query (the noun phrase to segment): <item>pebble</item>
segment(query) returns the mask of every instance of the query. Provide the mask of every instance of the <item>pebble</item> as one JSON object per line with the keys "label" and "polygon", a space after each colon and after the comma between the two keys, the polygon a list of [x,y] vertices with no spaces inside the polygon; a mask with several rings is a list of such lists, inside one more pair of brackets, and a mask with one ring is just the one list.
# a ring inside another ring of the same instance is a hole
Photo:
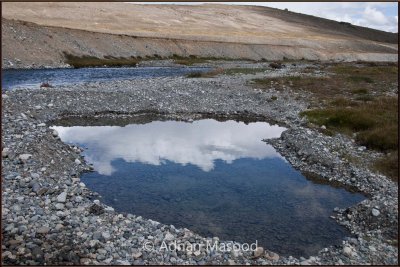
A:
{"label": "pebble", "polygon": [[20,156],[19,154],[19,159],[24,162],[32,158],[32,154],[21,154]]}
{"label": "pebble", "polygon": [[47,234],[50,230],[50,228],[48,227],[43,226],[39,228],[38,228],[36,232],[40,234]]}
{"label": "pebble", "polygon": [[67,194],[66,192],[64,192],[60,193],[57,197],[57,202],[63,203],[66,202]]}
{"label": "pebble", "polygon": [[373,208],[371,214],[372,212],[372,215],[376,217],[380,215],[380,211],[377,209]]}
{"label": "pebble", "polygon": [[257,247],[254,251],[254,257],[260,257],[262,256],[264,252],[264,248],[262,247]]}
{"label": "pebble", "polygon": [[2,157],[4,158],[8,157],[10,149],[9,151],[9,148],[3,148],[2,151]]}

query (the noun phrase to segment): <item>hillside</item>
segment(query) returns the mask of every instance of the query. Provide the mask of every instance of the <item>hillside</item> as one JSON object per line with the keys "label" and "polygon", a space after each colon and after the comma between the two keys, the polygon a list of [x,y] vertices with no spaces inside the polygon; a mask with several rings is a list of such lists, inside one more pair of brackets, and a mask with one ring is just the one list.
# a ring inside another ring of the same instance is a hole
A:
{"label": "hillside", "polygon": [[63,51],[76,55],[131,57],[129,56],[152,56],[156,54],[166,57],[174,54],[182,56],[196,55],[202,57],[238,58],[278,60],[284,57],[296,59],[343,60],[397,61],[398,43],[398,35],[301,14],[266,7],[246,6],[232,6],[211,4],[203,5],[142,5],[123,3],[57,3],[38,2],[22,3],[3,2],[2,16],[3,66],[47,65],[54,66],[65,61]]}

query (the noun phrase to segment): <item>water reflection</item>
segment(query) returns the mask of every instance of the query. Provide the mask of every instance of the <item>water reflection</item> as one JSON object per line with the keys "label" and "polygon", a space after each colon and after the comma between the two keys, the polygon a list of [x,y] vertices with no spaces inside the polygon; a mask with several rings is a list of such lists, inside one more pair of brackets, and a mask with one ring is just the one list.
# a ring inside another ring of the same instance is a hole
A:
{"label": "water reflection", "polygon": [[190,164],[196,165],[204,171],[211,171],[214,167],[214,161],[219,159],[229,163],[240,158],[247,158],[262,159],[268,157],[279,157],[278,153],[270,146],[264,145],[260,142],[263,138],[279,137],[284,128],[260,122],[252,123],[247,125],[242,122],[229,121],[222,123],[209,119],[187,123],[172,121],[158,121],[140,125],[130,125],[123,127],[106,126],[96,127],[52,127],[59,132],[61,138],[66,142],[83,144],[91,148],[85,155],[99,173],[105,175],[111,175],[115,170],[111,164],[112,160],[120,158],[128,162],[138,162],[155,165],[163,164],[166,160],[183,165]]}
{"label": "water reflection", "polygon": [[81,178],[88,187],[101,195],[105,203],[112,206],[118,211],[127,212],[179,227],[186,227],[206,237],[217,236],[224,240],[231,240],[251,243],[256,241],[262,246],[286,256],[309,256],[330,245],[340,244],[344,237],[351,234],[329,217],[334,207],[344,208],[362,200],[364,196],[322,184],[316,184],[308,180],[299,172],[294,169],[270,146],[260,140],[267,138],[278,137],[284,129],[264,123],[255,123],[245,124],[232,121],[220,122],[212,120],[203,120],[190,123],[169,121],[132,125],[124,127],[56,127],[63,141],[77,144],[89,148],[83,152],[89,162],[94,163],[95,172],[85,173]]}

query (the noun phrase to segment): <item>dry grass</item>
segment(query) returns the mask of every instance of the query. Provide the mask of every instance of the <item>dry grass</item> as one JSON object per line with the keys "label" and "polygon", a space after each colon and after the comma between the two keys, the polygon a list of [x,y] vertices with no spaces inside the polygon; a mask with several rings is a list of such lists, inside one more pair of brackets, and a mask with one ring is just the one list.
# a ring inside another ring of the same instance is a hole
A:
{"label": "dry grass", "polygon": [[217,68],[206,72],[202,72],[198,71],[189,73],[186,77],[189,78],[211,78],[224,73],[224,69],[220,68]]}
{"label": "dry grass", "polygon": [[255,87],[282,90],[289,88],[294,91],[303,91],[311,94],[309,101],[313,109],[302,112],[301,116],[306,116],[310,122],[320,126],[325,125],[327,134],[332,134],[336,132],[347,134],[351,136],[356,135],[356,142],[368,148],[386,153],[385,157],[377,161],[373,167],[397,181],[398,177],[398,96],[388,96],[387,92],[391,91],[398,86],[398,67],[394,64],[367,63],[351,64],[340,64],[326,65],[322,68],[329,74],[325,77],[317,77],[310,75],[308,69],[305,75],[296,77],[286,77],[255,79]]}

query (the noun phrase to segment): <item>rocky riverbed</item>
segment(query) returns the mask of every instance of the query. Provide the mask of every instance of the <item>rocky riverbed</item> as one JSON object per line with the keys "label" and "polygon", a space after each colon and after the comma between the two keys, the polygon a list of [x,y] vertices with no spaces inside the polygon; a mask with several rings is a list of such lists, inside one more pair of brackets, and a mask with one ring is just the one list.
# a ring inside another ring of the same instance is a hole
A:
{"label": "rocky riverbed", "polygon": [[[308,107],[307,96],[289,91],[261,90],[251,88],[250,79],[263,76],[294,75],[305,67],[306,63],[252,75],[221,75],[214,78],[189,79],[184,77],[140,79],[102,83],[89,83],[37,90],[19,89],[3,93],[2,144],[2,176],[3,190],[2,213],[2,261],[6,264],[248,264],[397,264],[398,256],[397,240],[398,232],[398,185],[382,175],[372,172],[365,166],[355,166],[342,155],[349,154],[368,160],[379,155],[355,144],[354,140],[342,135],[327,136],[317,129],[307,128],[307,122],[297,114]],[[98,122],[117,119],[132,120],[146,114],[181,120],[192,120],[216,115],[227,118],[264,120],[281,124],[288,128],[280,138],[266,141],[271,144],[295,167],[317,182],[330,184],[362,192],[368,196],[367,200],[346,209],[335,209],[332,216],[337,222],[350,230],[356,237],[344,239],[342,245],[322,249],[318,254],[308,258],[281,257],[265,248],[254,251],[215,251],[210,253],[204,248],[192,251],[162,249],[163,242],[174,242],[186,246],[219,242],[228,246],[229,241],[219,241],[218,237],[202,237],[187,229],[180,229],[131,214],[120,214],[100,202],[97,194],[88,190],[80,180],[80,173],[93,168],[80,156],[81,148],[64,144],[54,130],[49,129],[53,120],[70,117]]]}

